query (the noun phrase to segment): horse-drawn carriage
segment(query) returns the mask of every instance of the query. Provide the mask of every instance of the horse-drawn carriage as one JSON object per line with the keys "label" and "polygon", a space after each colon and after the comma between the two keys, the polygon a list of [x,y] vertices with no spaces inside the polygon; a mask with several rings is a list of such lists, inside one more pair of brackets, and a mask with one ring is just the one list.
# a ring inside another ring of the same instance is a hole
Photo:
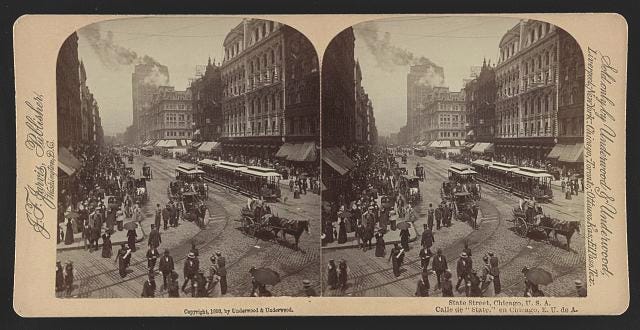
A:
{"label": "horse-drawn carriage", "polygon": [[422,198],[419,185],[420,180],[417,176],[403,175],[400,178],[400,191],[404,196],[405,200],[412,205],[415,206]]}
{"label": "horse-drawn carriage", "polygon": [[298,249],[299,238],[303,232],[309,233],[309,221],[305,220],[293,220],[280,217],[271,213],[270,207],[262,201],[251,199],[248,204],[241,209],[241,219],[237,220],[241,223],[241,229],[247,234],[253,236],[269,232],[277,237],[278,232],[282,232],[282,239],[286,241],[286,234],[290,234],[294,236],[295,240],[294,248]]}
{"label": "horse-drawn carriage", "polygon": [[152,171],[150,166],[145,163],[142,168],[143,177],[147,180],[151,180],[153,177]]}
{"label": "horse-drawn carriage", "polygon": [[206,205],[199,196],[197,192],[189,191],[187,192],[181,193],[178,199],[178,207],[184,219],[188,221],[195,222],[201,228],[207,224],[203,221],[209,217],[207,217],[208,209]]}
{"label": "horse-drawn carriage", "polygon": [[140,204],[145,203],[148,199],[148,193],[146,185],[146,178],[142,177],[138,177],[140,178],[134,178],[133,180],[134,198],[133,198],[135,203]]}
{"label": "horse-drawn carriage", "polygon": [[420,181],[424,181],[425,177],[424,168],[420,163],[418,163],[415,168],[415,173],[416,177],[418,177]]}
{"label": "horse-drawn carriage", "polygon": [[475,202],[473,197],[470,193],[466,192],[455,192],[452,196],[452,200],[454,208],[454,215],[456,220],[463,221],[469,221],[473,216],[473,207],[475,206]]}
{"label": "horse-drawn carriage", "polygon": [[557,235],[560,234],[566,237],[566,248],[570,251],[570,242],[571,238],[575,232],[580,232],[580,221],[569,221],[557,219],[544,214],[541,207],[537,207],[527,202],[520,206],[513,208],[512,213],[513,217],[511,220],[515,226],[514,228],[517,234],[523,237],[527,237],[530,233],[537,232],[543,232],[548,240],[551,232],[553,231],[555,240],[559,242]]}

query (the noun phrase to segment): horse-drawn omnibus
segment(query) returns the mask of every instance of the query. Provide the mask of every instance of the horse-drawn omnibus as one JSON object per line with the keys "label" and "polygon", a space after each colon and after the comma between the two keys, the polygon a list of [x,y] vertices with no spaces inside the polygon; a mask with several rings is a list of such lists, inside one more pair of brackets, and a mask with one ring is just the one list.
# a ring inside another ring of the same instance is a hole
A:
{"label": "horse-drawn omnibus", "polygon": [[153,148],[153,147],[148,146],[140,149],[140,153],[144,156],[148,157],[152,157],[154,153]]}
{"label": "horse-drawn omnibus", "polygon": [[175,168],[176,179],[190,183],[192,182],[201,180],[203,175],[205,172],[197,168],[195,164],[182,163]]}
{"label": "horse-drawn omnibus", "polygon": [[452,164],[448,170],[448,181],[443,182],[441,192],[442,199],[447,200],[451,200],[455,198],[454,194],[464,192],[469,193],[473,199],[479,199],[480,195],[476,185],[475,176],[478,172],[472,170],[470,166],[462,164]]}
{"label": "horse-drawn omnibus", "polygon": [[247,194],[252,196],[261,197],[265,200],[270,201],[276,201],[281,195],[280,185],[279,183],[282,176],[274,169],[254,166],[250,166],[237,171],[239,179],[238,183],[240,190]]}

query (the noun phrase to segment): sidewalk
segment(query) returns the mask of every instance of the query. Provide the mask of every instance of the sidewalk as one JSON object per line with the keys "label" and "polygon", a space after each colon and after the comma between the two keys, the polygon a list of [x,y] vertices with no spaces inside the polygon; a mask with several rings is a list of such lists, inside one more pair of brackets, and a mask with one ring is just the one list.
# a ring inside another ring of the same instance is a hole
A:
{"label": "sidewalk", "polygon": [[[74,236],[74,242],[69,245],[65,245],[64,241],[56,245],[56,251],[61,251],[77,249],[84,249],[84,243],[82,237],[82,233],[75,233]],[[113,248],[120,245],[120,244],[128,242],[127,234],[127,230],[117,231],[117,228],[111,236],[111,240]],[[137,237],[136,242],[142,241],[145,237],[145,233],[141,226],[137,226],[136,231]],[[99,246],[102,246],[102,237],[99,240]]]}
{"label": "sidewalk", "polygon": [[[322,249],[334,249],[355,248],[359,248],[358,240],[355,236],[355,232],[347,233],[347,241],[342,244],[338,244],[337,240],[322,247]],[[389,230],[384,235],[385,245],[388,245],[396,243],[400,243],[400,230],[393,231]],[[412,226],[408,229],[410,234],[409,242],[414,242],[417,238],[417,233],[415,228]],[[375,246],[375,237],[372,240],[372,246]]]}

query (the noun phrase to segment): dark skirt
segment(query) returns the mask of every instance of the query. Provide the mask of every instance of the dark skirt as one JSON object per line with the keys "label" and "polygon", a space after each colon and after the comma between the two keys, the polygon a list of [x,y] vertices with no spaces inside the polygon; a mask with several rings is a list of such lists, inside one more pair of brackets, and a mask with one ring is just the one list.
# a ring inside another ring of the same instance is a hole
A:
{"label": "dark skirt", "polygon": [[385,242],[383,238],[381,237],[376,240],[376,245],[375,256],[378,257],[384,257],[385,253]]}
{"label": "dark skirt", "polygon": [[111,258],[112,254],[112,244],[110,239],[103,239],[102,253],[102,257],[105,258]]}
{"label": "dark skirt", "polygon": [[73,244],[74,240],[73,226],[72,225],[70,221],[67,225],[64,239],[65,245],[68,245]]}
{"label": "dark skirt", "polygon": [[333,287],[335,287],[338,283],[338,277],[337,270],[333,269],[328,271],[328,275],[327,282],[328,286]]}
{"label": "dark skirt", "polygon": [[346,225],[344,221],[340,223],[339,227],[338,240],[338,244],[342,244],[346,243],[347,239]]}

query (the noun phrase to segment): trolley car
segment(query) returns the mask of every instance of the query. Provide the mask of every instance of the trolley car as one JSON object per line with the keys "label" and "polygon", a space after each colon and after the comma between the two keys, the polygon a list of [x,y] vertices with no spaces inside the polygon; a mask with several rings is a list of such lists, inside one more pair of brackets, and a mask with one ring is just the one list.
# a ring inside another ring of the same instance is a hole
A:
{"label": "trolley car", "polygon": [[252,196],[262,197],[264,199],[270,201],[277,201],[281,196],[280,184],[279,183],[282,176],[274,169],[254,166],[249,166],[249,167],[241,169],[237,172],[239,179],[238,184],[241,191]]}
{"label": "trolley car", "polygon": [[554,176],[543,169],[532,168],[497,162],[491,162],[480,160],[476,160],[471,164],[479,174],[477,179],[513,193],[519,196],[535,199],[536,201],[547,202],[553,199],[553,193],[551,187],[551,182]]}

